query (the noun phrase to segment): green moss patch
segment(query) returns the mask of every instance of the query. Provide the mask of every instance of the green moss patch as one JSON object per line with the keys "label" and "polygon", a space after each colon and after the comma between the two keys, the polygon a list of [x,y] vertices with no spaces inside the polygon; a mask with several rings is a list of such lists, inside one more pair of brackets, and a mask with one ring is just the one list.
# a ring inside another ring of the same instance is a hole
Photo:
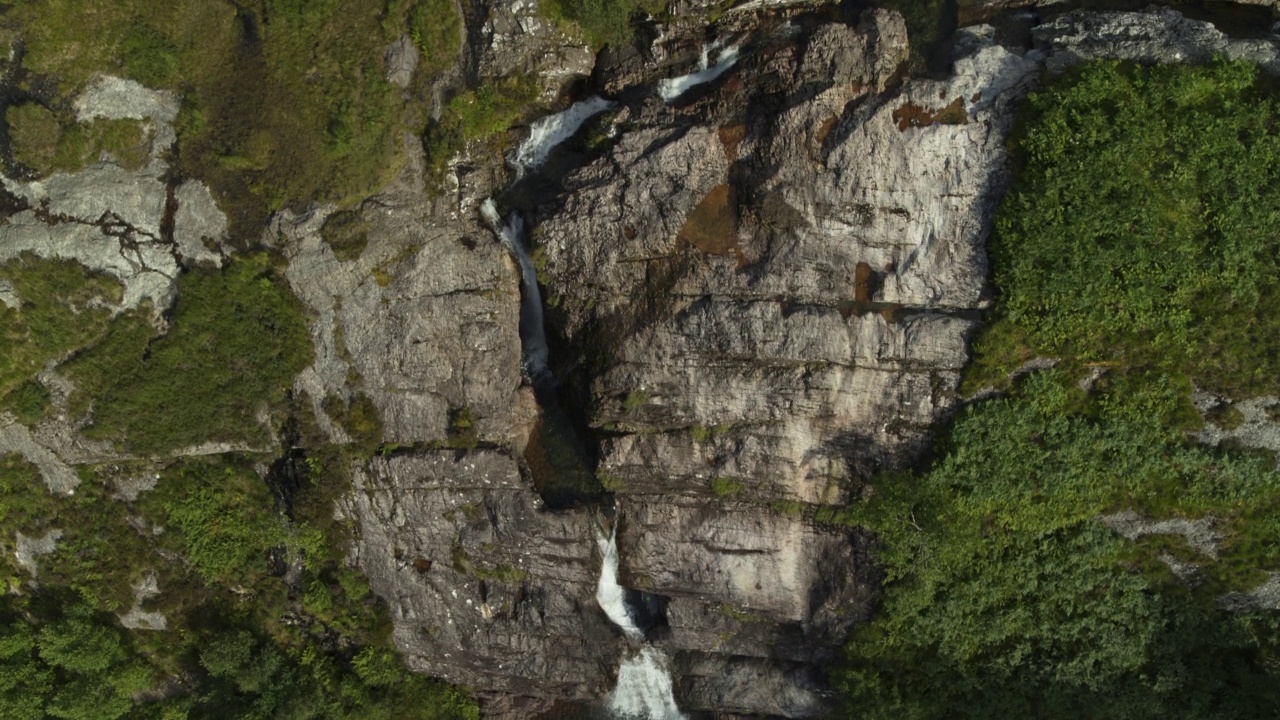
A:
{"label": "green moss patch", "polygon": [[[6,17],[19,28],[26,47],[24,65],[38,75],[56,79],[59,102],[68,103],[100,73],[117,74],[182,93],[185,104],[177,126],[181,151],[178,158],[184,173],[211,184],[220,202],[229,209],[234,235],[256,233],[267,213],[290,201],[348,202],[371,193],[396,171],[401,131],[420,131],[423,121],[417,103],[406,103],[386,79],[385,51],[388,44],[412,29],[425,53],[420,75],[429,76],[450,65],[459,48],[460,21],[451,2],[365,2],[361,0],[259,0],[237,4],[184,0],[159,5],[141,0],[37,0],[12,7]],[[28,158],[47,161],[50,130],[45,122],[44,135],[28,134]]]}
{"label": "green moss patch", "polygon": [[63,118],[35,102],[10,107],[5,114],[15,159],[41,177],[58,171],[75,172],[97,161],[105,152],[123,167],[136,170],[146,165],[150,152],[149,136],[140,122],[132,120],[98,120],[88,123],[79,123],[69,115]]}

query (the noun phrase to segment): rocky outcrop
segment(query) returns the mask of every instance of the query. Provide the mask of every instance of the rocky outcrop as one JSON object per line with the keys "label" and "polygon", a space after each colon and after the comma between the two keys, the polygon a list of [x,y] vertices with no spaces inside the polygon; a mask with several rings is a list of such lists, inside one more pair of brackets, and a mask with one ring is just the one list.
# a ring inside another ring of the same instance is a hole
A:
{"label": "rocky outcrop", "polygon": [[593,601],[599,562],[594,556],[593,523],[585,510],[549,513],[522,479],[514,457],[500,450],[477,450],[465,453],[443,450],[374,460],[357,472],[356,489],[343,512],[359,519],[362,530],[355,557],[381,595],[388,601],[395,624],[395,641],[414,669],[478,688],[522,695],[586,699],[605,693],[618,653],[618,634]]}
{"label": "rocky outcrop", "polygon": [[1049,52],[1046,65],[1051,72],[1060,72],[1072,65],[1095,59],[1108,58],[1153,63],[1205,63],[1218,56],[1254,63],[1270,73],[1280,72],[1280,40],[1274,36],[1261,39],[1233,39],[1209,23],[1187,18],[1171,8],[1144,13],[1100,13],[1074,11],[1032,29],[1035,44]]}
{"label": "rocky outcrop", "polygon": [[[450,196],[432,196],[424,185],[421,147],[407,143],[408,164],[398,180],[339,221],[366,242],[359,251],[341,261],[323,234],[330,215],[322,207],[302,216],[282,215],[272,236],[289,260],[287,276],[295,292],[317,317],[310,327],[318,358],[298,379],[297,388],[312,398],[318,418],[327,419],[321,403],[330,395],[345,401],[355,392],[365,393],[379,409],[385,442],[406,444],[447,438],[451,416],[465,407],[479,436],[504,440],[512,434],[520,376],[518,272],[477,216],[459,212]],[[325,421],[333,440],[348,441],[344,429]]]}

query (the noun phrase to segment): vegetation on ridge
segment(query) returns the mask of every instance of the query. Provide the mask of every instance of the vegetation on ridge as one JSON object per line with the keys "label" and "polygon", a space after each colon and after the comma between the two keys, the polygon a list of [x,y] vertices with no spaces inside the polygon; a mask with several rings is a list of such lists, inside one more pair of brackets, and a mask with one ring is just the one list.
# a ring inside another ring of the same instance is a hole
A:
{"label": "vegetation on ridge", "polygon": [[[927,469],[876,478],[869,500],[852,509],[844,520],[876,530],[887,579],[881,612],[848,641],[846,664],[834,673],[852,718],[1230,718],[1269,716],[1280,703],[1280,619],[1275,611],[1227,612],[1218,601],[1228,593],[1252,590],[1280,569],[1280,476],[1272,455],[1203,446],[1186,434],[1203,422],[1189,402],[1193,383],[1240,396],[1274,391],[1280,381],[1275,266],[1280,235],[1280,145],[1274,130],[1280,111],[1250,65],[1223,62],[1207,67],[1151,67],[1096,62],[1054,80],[1030,98],[1013,141],[1017,180],[998,212],[990,253],[998,298],[995,321],[976,342],[968,388],[999,381],[1008,396],[980,402],[962,411]],[[1119,511],[1210,523],[1218,546],[1209,551],[1169,532],[1126,540],[1098,519]],[[1062,358],[1058,367],[1010,384],[1005,373],[1037,353]]]}

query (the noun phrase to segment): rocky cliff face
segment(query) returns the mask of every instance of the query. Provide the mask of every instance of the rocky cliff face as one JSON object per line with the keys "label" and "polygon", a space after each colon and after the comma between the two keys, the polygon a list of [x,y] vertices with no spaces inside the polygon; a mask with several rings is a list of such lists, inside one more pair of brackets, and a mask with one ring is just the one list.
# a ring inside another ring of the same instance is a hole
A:
{"label": "rocky cliff face", "polygon": [[[592,464],[615,502],[622,582],[643,595],[655,617],[648,639],[668,654],[681,707],[725,717],[818,717],[828,703],[822,672],[852,624],[869,616],[877,589],[866,537],[821,521],[857,495],[872,472],[902,467],[918,458],[938,421],[957,407],[956,386],[985,299],[984,237],[1008,177],[1004,150],[1016,103],[1042,71],[1101,55],[1160,60],[1171,48],[1263,59],[1272,44],[1236,42],[1177,15],[1066,15],[1036,30],[1033,46],[1003,48],[988,27],[960,31],[951,75],[945,80],[906,79],[907,37],[901,17],[871,10],[848,24],[799,15],[790,22],[748,9],[725,16],[715,50],[737,45],[741,57],[729,71],[667,103],[654,90],[661,77],[692,71],[701,37],[680,36],[683,17],[644,54],[606,53],[588,82],[619,101],[537,173],[504,192],[504,172],[495,158],[459,158],[442,197],[422,185],[421,157],[414,157],[398,182],[355,212],[369,242],[358,258],[339,260],[322,238],[325,213],[281,218],[274,231],[290,255],[290,280],[318,318],[312,329],[320,359],[298,382],[323,419],[322,397],[363,392],[373,400],[396,450],[354,468],[356,486],[340,512],[359,522],[356,559],[393,612],[395,640],[415,668],[479,689],[492,716],[531,717],[557,700],[593,701],[607,694],[629,643],[593,599],[601,561],[594,539],[607,514],[588,505],[552,510],[533,488],[546,472],[538,402],[520,372],[518,268],[478,216],[479,202],[491,195],[526,213],[546,306],[558,392],[543,392],[547,409],[576,421],[581,463]],[[518,5],[473,19],[471,56],[482,73],[537,72],[547,88],[585,82],[590,65]]]}
{"label": "rocky cliff face", "polygon": [[[808,21],[799,26],[753,17],[733,18],[742,59],[725,75],[666,104],[652,89],[662,74],[686,72],[687,66],[623,57],[595,69],[597,85],[619,89],[620,105],[586,132],[598,141],[549,163],[550,170],[506,194],[509,204],[538,207],[530,216],[553,342],[553,370],[599,475],[616,496],[622,583],[645,593],[659,617],[649,637],[671,656],[677,694],[687,711],[815,718],[826,704],[822,670],[853,622],[868,617],[877,590],[865,537],[818,522],[822,509],[847,503],[870,473],[907,464],[924,447],[931,425],[950,410],[986,275],[981,241],[1004,182],[1004,143],[1016,100],[1037,64],[971,33],[950,81],[903,81],[908,39],[899,16],[877,10],[851,25]],[[526,444],[538,412],[530,391],[520,389],[518,272],[474,210],[499,184],[491,169],[455,164],[456,192],[431,200],[412,163],[400,182],[358,209],[370,242],[358,258],[341,262],[322,240],[323,214],[281,220],[276,229],[290,255],[290,278],[319,319],[312,327],[320,358],[298,383],[312,398],[364,391],[380,410],[387,439],[406,446],[356,469],[356,489],[342,511],[359,522],[358,561],[392,609],[397,643],[417,669],[504,695],[592,701],[607,693],[627,642],[593,601],[599,560],[591,509],[550,510],[532,489]],[[465,407],[475,436],[460,445],[453,423]],[[495,14],[485,28],[506,27]]]}
{"label": "rocky cliff face", "polygon": [[865,539],[825,528],[811,519],[818,507],[846,503],[872,471],[903,466],[919,452],[933,423],[950,410],[985,278],[982,238],[1003,183],[1004,142],[1014,100],[1037,69],[1035,63],[974,36],[949,82],[899,81],[907,55],[905,30],[897,14],[869,11],[855,26],[829,24],[792,34],[761,29],[746,40],[744,58],[727,81],[693,91],[668,106],[652,96],[626,109],[613,121],[619,135],[609,152],[565,179],[562,203],[545,209],[535,233],[545,253],[546,286],[558,303],[552,319],[570,347],[604,350],[584,353],[591,393],[590,424],[601,431],[600,468],[619,488],[623,582],[669,598],[670,637],[687,708],[808,717],[822,705],[815,678],[796,684],[795,672],[827,661],[852,622],[868,617],[875,576],[865,556]]}

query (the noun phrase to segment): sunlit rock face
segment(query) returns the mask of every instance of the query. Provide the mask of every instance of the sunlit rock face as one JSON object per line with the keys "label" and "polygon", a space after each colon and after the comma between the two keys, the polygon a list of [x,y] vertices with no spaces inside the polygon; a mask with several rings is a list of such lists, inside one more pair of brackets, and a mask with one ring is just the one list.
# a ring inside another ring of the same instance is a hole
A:
{"label": "sunlit rock face", "polygon": [[[403,179],[360,211],[370,230],[369,248],[350,264],[333,259],[317,236],[321,222],[299,217],[286,226],[294,287],[325,321],[316,325],[329,347],[301,384],[339,388],[350,366],[380,409],[387,439],[408,445],[356,468],[356,490],[342,512],[359,523],[358,561],[391,607],[397,643],[415,668],[492,693],[607,703],[616,693],[620,658],[636,664],[641,641],[663,656],[682,710],[803,718],[828,710],[823,673],[852,624],[869,616],[878,586],[865,535],[821,522],[822,509],[849,503],[872,472],[904,466],[919,455],[935,422],[956,406],[955,390],[985,283],[984,235],[1006,178],[1004,146],[1014,107],[1038,67],[1032,59],[991,44],[989,34],[970,32],[948,80],[903,80],[909,47],[898,15],[875,10],[854,25],[822,24],[798,31],[771,20],[737,23],[734,37],[697,41],[708,60],[643,73],[626,63],[631,89],[582,118],[594,149],[568,143],[576,164],[548,146],[504,200],[524,209],[530,253],[546,298],[550,359],[542,388],[580,388],[592,399],[568,407],[617,502],[617,578],[647,606],[644,639],[628,637],[602,610],[595,593],[602,560],[591,510],[550,510],[532,489],[528,427],[537,414],[530,391],[520,392],[520,270],[477,211],[500,184],[458,182],[455,196],[432,200],[408,167]],[[464,404],[474,413],[476,447],[455,446],[451,416]],[[724,68],[662,96],[657,80]],[[617,86],[606,67],[597,72],[599,87]],[[530,333],[523,329],[526,376]]]}
{"label": "sunlit rock face", "polygon": [[948,81],[901,80],[908,54],[904,26],[896,13],[868,12],[856,27],[832,23],[795,34],[765,30],[733,39],[743,47],[730,71],[673,99],[655,92],[615,115],[617,134],[607,153],[566,177],[557,203],[542,210],[531,235],[541,244],[548,297],[557,298],[547,322],[583,360],[581,376],[593,396],[588,422],[603,432],[599,468],[619,493],[621,582],[669,599],[660,647],[669,652],[684,709],[816,718],[825,710],[820,665],[831,659],[852,623],[868,617],[877,584],[862,536],[814,521],[821,507],[848,503],[871,472],[903,466],[920,454],[936,421],[955,407],[958,374],[967,358],[966,338],[976,325],[986,276],[983,242],[1005,183],[1005,143],[1016,103],[1039,69],[1034,59],[992,44],[987,32],[970,33]]}

